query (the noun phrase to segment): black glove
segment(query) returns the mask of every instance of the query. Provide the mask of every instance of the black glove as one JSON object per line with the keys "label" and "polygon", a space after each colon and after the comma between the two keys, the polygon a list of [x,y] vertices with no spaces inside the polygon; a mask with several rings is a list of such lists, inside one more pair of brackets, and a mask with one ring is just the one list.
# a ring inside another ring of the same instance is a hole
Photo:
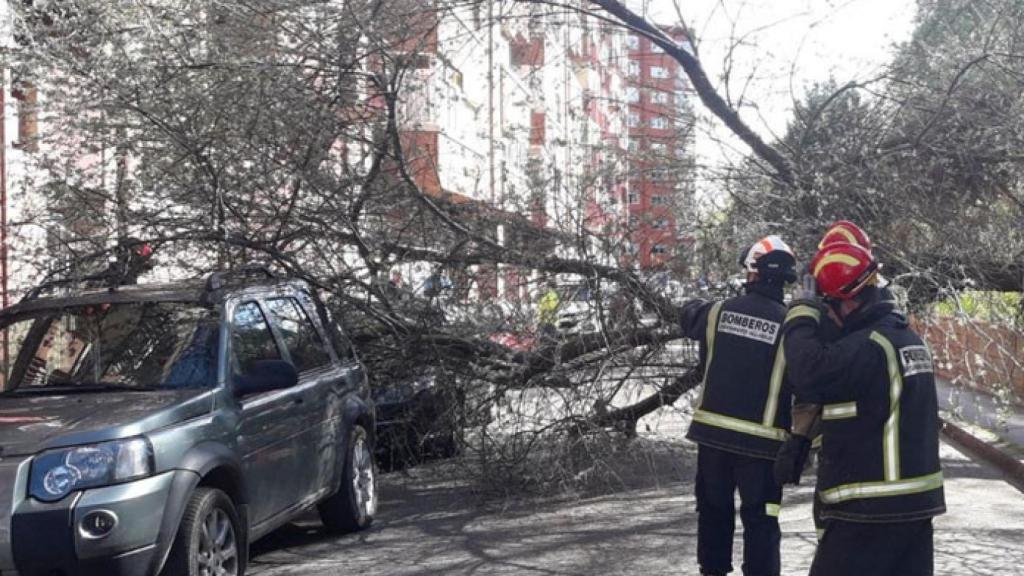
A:
{"label": "black glove", "polygon": [[808,457],[811,445],[811,440],[804,436],[793,434],[781,447],[774,462],[773,471],[775,482],[779,486],[789,483],[799,485],[801,475]]}

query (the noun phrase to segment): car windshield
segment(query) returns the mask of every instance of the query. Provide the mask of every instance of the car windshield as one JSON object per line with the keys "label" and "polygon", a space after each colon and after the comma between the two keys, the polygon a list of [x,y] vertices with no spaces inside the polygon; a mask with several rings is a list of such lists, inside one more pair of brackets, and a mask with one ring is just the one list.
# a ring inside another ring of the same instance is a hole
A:
{"label": "car windshield", "polygon": [[45,310],[17,318],[14,322],[1,326],[0,377],[4,393],[41,393],[60,390],[70,392],[81,391],[173,389],[210,387],[216,380],[219,323],[212,310],[190,303],[146,302],[142,303],[113,303]]}
{"label": "car windshield", "polygon": [[563,286],[560,291],[562,294],[562,300],[566,302],[588,302],[592,299],[592,295],[590,287],[586,285],[573,285],[571,286]]}

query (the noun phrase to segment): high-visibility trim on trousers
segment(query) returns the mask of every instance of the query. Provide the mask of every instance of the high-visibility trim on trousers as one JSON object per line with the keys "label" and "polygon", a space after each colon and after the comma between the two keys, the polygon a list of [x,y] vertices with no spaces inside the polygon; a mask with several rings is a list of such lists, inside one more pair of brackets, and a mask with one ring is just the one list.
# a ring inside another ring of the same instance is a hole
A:
{"label": "high-visibility trim on trousers", "polygon": [[707,411],[699,408],[694,414],[693,421],[719,428],[726,429],[750,435],[781,441],[785,441],[788,437],[788,433],[783,429],[765,426],[759,423],[744,420]]}
{"label": "high-visibility trim on trousers", "polygon": [[821,501],[828,504],[835,504],[854,499],[874,498],[895,496],[919,493],[937,489],[943,487],[943,475],[941,471],[926,476],[890,481],[855,483],[842,485],[818,493]]}

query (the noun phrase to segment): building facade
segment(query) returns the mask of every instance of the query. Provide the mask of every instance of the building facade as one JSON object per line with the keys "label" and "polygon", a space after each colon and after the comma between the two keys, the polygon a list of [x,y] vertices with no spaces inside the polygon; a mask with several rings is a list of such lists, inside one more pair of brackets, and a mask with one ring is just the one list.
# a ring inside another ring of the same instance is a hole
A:
{"label": "building facade", "polygon": [[[422,191],[458,201],[478,203],[508,215],[510,226],[499,225],[495,236],[507,246],[514,247],[524,222],[534,232],[571,240],[543,243],[549,254],[614,263],[623,248],[613,240],[627,217],[620,199],[626,194],[625,151],[628,144],[625,107],[621,103],[626,88],[624,39],[617,29],[582,12],[556,21],[532,6],[496,3],[477,3],[438,12],[435,30],[415,44],[417,71],[408,86],[400,124],[410,170]],[[508,267],[475,270],[476,290],[484,296],[515,300],[530,298],[532,271]],[[410,282],[419,282],[414,270]]]}
{"label": "building facade", "polygon": [[[626,261],[643,271],[651,273],[666,271],[682,276],[688,273],[688,249],[693,243],[693,235],[688,226],[693,219],[695,165],[694,161],[695,121],[692,90],[681,66],[647,37],[635,34],[626,34],[628,55],[627,84],[625,96],[628,106],[629,154],[629,191],[626,199],[629,217],[629,248]],[[667,27],[663,31],[679,46],[691,49],[689,39],[684,29]]]}

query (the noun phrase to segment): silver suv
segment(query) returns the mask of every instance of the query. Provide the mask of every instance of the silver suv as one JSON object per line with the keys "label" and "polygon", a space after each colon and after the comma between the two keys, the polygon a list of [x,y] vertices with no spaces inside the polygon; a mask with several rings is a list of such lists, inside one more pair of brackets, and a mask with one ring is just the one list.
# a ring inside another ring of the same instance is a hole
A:
{"label": "silver suv", "polygon": [[31,298],[0,312],[0,575],[244,575],[250,543],[315,506],[327,530],[350,531],[366,528],[373,521],[377,500],[373,454],[374,412],[365,374],[343,334],[331,324],[304,283],[262,277],[255,282],[249,273],[218,273],[205,282],[96,289],[67,296]]}

